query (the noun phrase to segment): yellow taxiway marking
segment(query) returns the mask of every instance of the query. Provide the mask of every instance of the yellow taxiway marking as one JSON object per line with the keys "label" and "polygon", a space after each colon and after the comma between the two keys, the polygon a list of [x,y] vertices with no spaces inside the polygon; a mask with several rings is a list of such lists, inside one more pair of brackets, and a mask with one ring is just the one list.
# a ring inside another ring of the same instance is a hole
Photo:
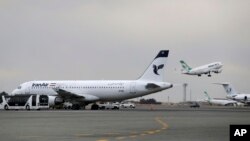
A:
{"label": "yellow taxiway marking", "polygon": [[[161,117],[155,117],[155,121],[159,124],[161,125],[161,127],[157,129],[153,130],[141,131],[137,132],[135,131],[128,133],[127,134],[122,136],[122,133],[103,133],[103,135],[104,137],[108,135],[117,135],[117,137],[114,137],[115,140],[123,140],[129,138],[134,138],[146,136],[152,135],[158,133],[159,133],[164,130],[170,127],[168,125],[166,122],[165,123]],[[81,137],[94,136],[94,134],[77,134],[74,136]],[[108,139],[97,139],[99,140],[95,140],[98,141],[108,141]],[[119,134],[121,136],[118,136]],[[36,135],[35,137],[37,137]]]}
{"label": "yellow taxiway marking", "polygon": [[89,136],[93,136],[93,134],[75,134],[75,136],[80,137]]}
{"label": "yellow taxiway marking", "polygon": [[162,129],[167,129],[169,127],[167,123],[162,120],[160,119],[162,118],[156,117],[155,119],[158,123],[162,125]]}
{"label": "yellow taxiway marking", "polygon": [[104,135],[119,135],[121,133],[104,133]]}
{"label": "yellow taxiway marking", "polygon": [[155,130],[156,134],[157,133],[161,132],[161,130]]}
{"label": "yellow taxiway marking", "polygon": [[136,138],[138,136],[136,135],[132,135],[128,137],[132,138]]}
{"label": "yellow taxiway marking", "polygon": [[140,135],[140,136],[144,136],[148,135],[143,133],[141,134]]}
{"label": "yellow taxiway marking", "polygon": [[106,139],[98,139],[100,140],[95,140],[98,141],[109,141]]}
{"label": "yellow taxiway marking", "polygon": [[36,136],[32,135],[34,136],[19,136],[22,138],[40,138],[45,136]]}
{"label": "yellow taxiway marking", "polygon": [[127,137],[118,137],[115,139],[120,140],[122,140],[126,138]]}
{"label": "yellow taxiway marking", "polygon": [[146,131],[147,134],[155,134],[155,132],[153,131]]}

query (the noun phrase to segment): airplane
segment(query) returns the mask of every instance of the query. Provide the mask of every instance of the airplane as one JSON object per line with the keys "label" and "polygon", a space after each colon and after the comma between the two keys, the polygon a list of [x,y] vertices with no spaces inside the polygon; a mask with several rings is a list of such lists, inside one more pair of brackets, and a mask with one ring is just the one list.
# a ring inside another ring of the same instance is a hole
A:
{"label": "airplane", "polygon": [[234,87],[229,83],[212,83],[214,84],[218,84],[223,86],[227,94],[226,98],[227,97],[229,99],[230,99],[241,102],[248,104],[250,103],[250,94],[248,94],[238,93]]}
{"label": "airplane", "polygon": [[223,65],[221,62],[216,62],[201,66],[194,68],[192,68],[188,65],[182,60],[180,60],[180,64],[181,63],[183,70],[182,68],[182,72],[183,74],[192,75],[198,75],[199,77],[203,74],[208,74],[208,77],[211,77],[211,73],[210,75],[211,72],[217,73],[221,73],[222,71],[222,69],[221,69]]}
{"label": "airplane", "polygon": [[204,93],[204,94],[206,98],[206,101],[211,105],[218,105],[227,106],[231,106],[238,105],[238,102],[233,100],[223,99],[219,99],[211,98],[205,90]]}
{"label": "airplane", "polygon": [[99,106],[95,103],[99,101],[119,101],[139,97],[150,94],[165,90],[173,87],[173,84],[168,82],[164,82],[164,68],[166,68],[166,64],[169,52],[169,50],[161,50],[157,55],[141,77],[136,80],[77,80],[69,81],[71,80],[61,81],[32,81],[26,82],[21,84],[17,89],[13,90],[12,95],[23,94],[44,94],[49,95],[50,99],[50,103],[55,104],[56,102],[60,102],[65,101],[73,103],[73,107],[78,107],[75,109],[79,109],[80,105],[84,109],[86,105],[90,103],[94,103],[92,106],[91,109],[97,110]]}

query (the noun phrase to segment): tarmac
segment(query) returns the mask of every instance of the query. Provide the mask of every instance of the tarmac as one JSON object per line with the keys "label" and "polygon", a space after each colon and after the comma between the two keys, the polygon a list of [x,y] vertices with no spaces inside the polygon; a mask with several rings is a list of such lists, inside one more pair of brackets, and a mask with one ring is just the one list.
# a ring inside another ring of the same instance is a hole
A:
{"label": "tarmac", "polygon": [[204,108],[194,109],[187,107],[168,107],[146,106],[133,109],[109,110],[90,111],[92,110],[80,110],[76,111],[68,110],[20,111],[0,111],[0,140],[5,141],[84,141],[164,141],[229,141],[229,124],[250,124],[250,108],[222,108],[218,107],[212,108],[206,107]]}

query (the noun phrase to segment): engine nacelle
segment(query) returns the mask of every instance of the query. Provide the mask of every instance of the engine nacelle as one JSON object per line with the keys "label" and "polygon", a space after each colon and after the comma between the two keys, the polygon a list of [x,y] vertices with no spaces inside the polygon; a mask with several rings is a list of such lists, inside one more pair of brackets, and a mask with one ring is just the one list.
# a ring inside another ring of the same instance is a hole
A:
{"label": "engine nacelle", "polygon": [[221,73],[222,71],[222,69],[217,70],[213,71],[215,73]]}
{"label": "engine nacelle", "polygon": [[49,105],[52,106],[59,105],[63,103],[64,103],[64,101],[61,97],[55,96],[49,96]]}

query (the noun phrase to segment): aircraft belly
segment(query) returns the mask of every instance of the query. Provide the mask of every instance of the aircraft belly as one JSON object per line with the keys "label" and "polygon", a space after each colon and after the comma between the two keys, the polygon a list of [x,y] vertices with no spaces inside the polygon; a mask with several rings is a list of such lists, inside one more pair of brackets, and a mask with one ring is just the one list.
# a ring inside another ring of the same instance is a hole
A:
{"label": "aircraft belly", "polygon": [[109,100],[113,101],[114,100],[118,100],[126,98],[127,94],[128,95],[127,93],[123,93],[116,91],[103,91],[101,92],[97,92],[94,94],[92,95],[99,97],[101,101],[104,100]]}

